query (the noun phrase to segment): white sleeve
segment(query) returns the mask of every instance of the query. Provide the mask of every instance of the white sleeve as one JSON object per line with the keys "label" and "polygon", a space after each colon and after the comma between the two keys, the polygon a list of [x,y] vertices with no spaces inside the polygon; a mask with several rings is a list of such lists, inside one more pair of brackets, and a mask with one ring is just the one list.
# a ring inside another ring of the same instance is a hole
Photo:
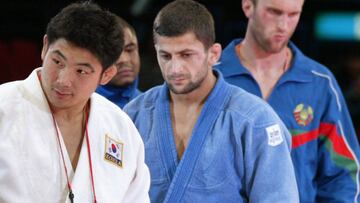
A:
{"label": "white sleeve", "polygon": [[150,175],[149,170],[146,164],[144,159],[145,155],[144,150],[144,145],[139,134],[136,129],[136,133],[134,133],[135,138],[138,143],[137,160],[137,165],[135,174],[131,183],[127,191],[123,200],[124,203],[150,203],[149,195],[150,179]]}

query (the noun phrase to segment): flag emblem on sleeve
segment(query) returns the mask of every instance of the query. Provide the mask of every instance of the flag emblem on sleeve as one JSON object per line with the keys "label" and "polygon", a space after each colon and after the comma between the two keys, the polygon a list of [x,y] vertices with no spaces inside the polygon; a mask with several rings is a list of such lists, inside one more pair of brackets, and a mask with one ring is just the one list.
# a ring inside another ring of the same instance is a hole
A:
{"label": "flag emblem on sleeve", "polygon": [[107,135],[105,135],[105,154],[104,156],[105,160],[106,160],[116,165],[117,166],[122,168],[123,166],[123,150],[124,144],[113,139]]}

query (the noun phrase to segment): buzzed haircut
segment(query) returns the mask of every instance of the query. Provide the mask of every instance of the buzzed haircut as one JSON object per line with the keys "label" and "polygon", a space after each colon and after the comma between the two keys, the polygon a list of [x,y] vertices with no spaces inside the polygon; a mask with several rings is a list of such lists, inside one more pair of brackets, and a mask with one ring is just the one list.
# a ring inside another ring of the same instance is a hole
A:
{"label": "buzzed haircut", "polygon": [[210,48],[215,42],[215,30],[214,21],[212,16],[208,10],[201,4],[195,1],[191,0],[176,0],[163,7],[157,15],[154,22],[153,27],[153,34],[155,44],[157,35],[161,36],[170,37],[175,37],[180,36],[188,32],[193,32],[198,40],[201,41],[205,48],[206,49]]}
{"label": "buzzed haircut", "polygon": [[118,26],[118,19],[116,15],[108,11],[101,9],[97,4],[89,2],[84,2],[82,3],[73,3],[64,8],[55,16],[51,19],[47,26],[46,33],[48,39],[49,45],[60,39],[64,39],[69,42],[78,47],[86,49],[94,55],[100,62],[104,70],[114,64],[123,50],[124,43],[123,30],[121,26]]}

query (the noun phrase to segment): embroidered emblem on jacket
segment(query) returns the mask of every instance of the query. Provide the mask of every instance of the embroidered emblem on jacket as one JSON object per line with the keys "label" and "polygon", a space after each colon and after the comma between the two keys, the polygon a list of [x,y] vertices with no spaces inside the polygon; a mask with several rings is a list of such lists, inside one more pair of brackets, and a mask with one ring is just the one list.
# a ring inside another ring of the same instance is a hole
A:
{"label": "embroidered emblem on jacket", "polygon": [[271,146],[276,146],[282,143],[283,142],[283,138],[281,134],[280,126],[277,124],[270,126],[266,128],[267,135],[268,137],[268,144]]}
{"label": "embroidered emblem on jacket", "polygon": [[307,126],[313,119],[313,110],[311,106],[306,106],[302,103],[297,105],[293,113],[297,123],[302,126]]}
{"label": "embroidered emblem on jacket", "polygon": [[105,135],[105,154],[104,156],[105,160],[106,160],[116,165],[117,166],[122,168],[123,166],[123,150],[124,144],[113,139],[107,135]]}

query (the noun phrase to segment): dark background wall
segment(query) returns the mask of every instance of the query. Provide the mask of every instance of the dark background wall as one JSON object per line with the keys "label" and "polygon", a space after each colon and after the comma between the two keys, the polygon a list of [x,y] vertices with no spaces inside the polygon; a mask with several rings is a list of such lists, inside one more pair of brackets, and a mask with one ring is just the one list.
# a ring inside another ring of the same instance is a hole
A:
{"label": "dark background wall", "polygon": [[[36,67],[41,65],[40,53],[42,44],[42,39],[47,22],[63,7],[73,1],[65,0],[40,1],[16,0],[4,0],[0,6],[0,84],[9,81],[23,79]],[[349,12],[360,12],[360,0],[306,0],[300,22],[292,40],[304,53],[327,66],[333,71],[339,82],[349,103],[355,125],[360,125],[360,81],[360,68],[360,20],[358,20],[359,40],[321,40],[315,36],[315,20],[319,13],[336,11]],[[98,0],[97,3],[124,18],[134,26],[138,35],[142,65],[140,76],[140,89],[146,90],[155,85],[162,83],[162,78],[157,64],[153,46],[151,29],[153,19],[160,8],[170,1],[166,0]],[[241,9],[241,0],[198,0],[210,10],[214,17],[216,25],[217,40],[224,47],[234,38],[243,37],[246,29],[246,20]]]}

